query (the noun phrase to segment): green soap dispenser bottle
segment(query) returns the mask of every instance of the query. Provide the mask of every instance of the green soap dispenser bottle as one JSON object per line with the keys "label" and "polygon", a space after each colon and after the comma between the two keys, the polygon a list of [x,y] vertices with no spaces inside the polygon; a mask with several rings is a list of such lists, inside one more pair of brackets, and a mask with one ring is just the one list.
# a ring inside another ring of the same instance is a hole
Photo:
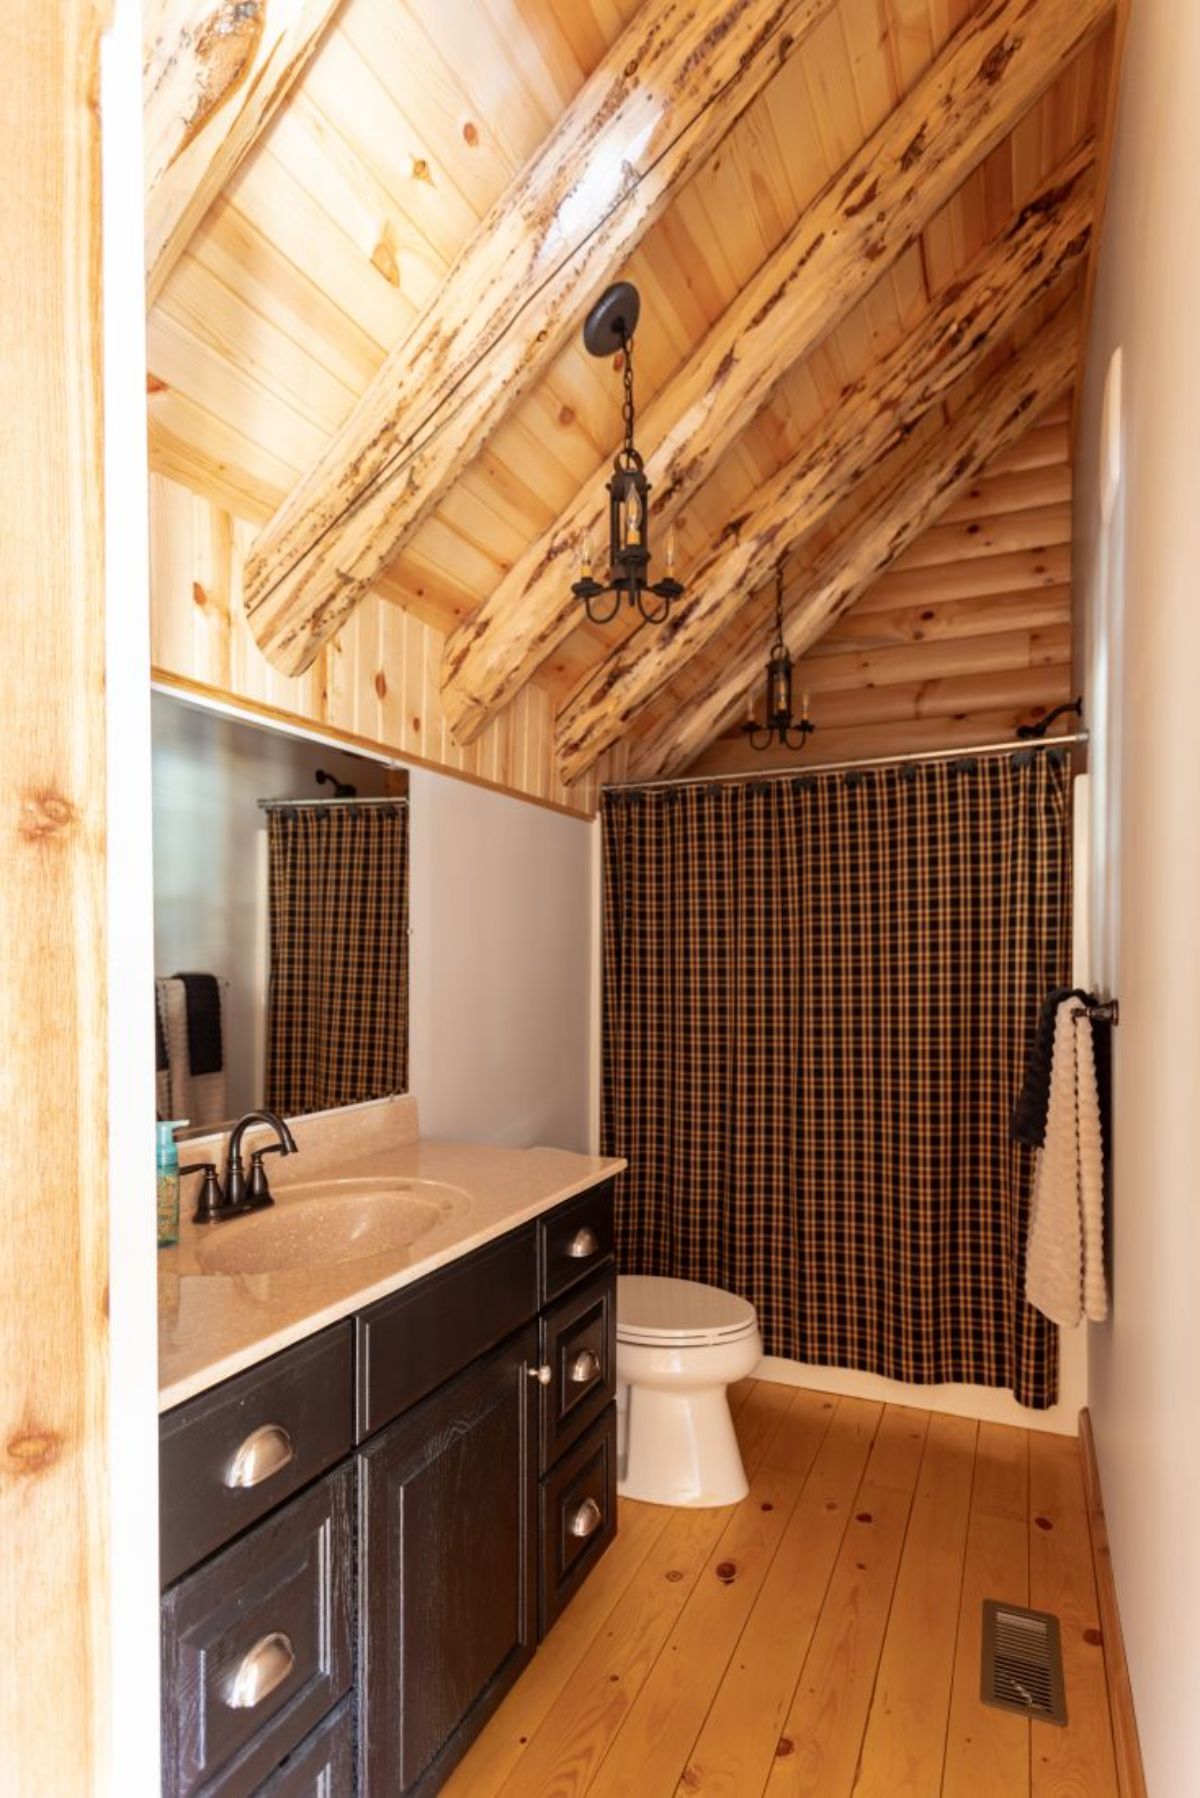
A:
{"label": "green soap dispenser bottle", "polygon": [[176,1128],[185,1127],[189,1120],[170,1120],[156,1122],[157,1243],[159,1247],[175,1245],[179,1239],[179,1162],[177,1148],[173,1134]]}

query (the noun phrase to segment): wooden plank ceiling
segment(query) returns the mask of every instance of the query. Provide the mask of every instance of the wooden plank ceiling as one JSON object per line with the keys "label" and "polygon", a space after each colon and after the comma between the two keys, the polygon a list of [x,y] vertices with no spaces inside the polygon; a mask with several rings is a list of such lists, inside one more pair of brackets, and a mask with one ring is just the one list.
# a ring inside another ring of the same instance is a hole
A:
{"label": "wooden plank ceiling", "polygon": [[[639,415],[674,417],[683,385],[798,230],[828,212],[834,181],[908,105],[928,108],[919,173],[879,221],[876,240],[838,276],[845,304],[815,300],[776,334],[789,347],[722,434],[718,417],[702,478],[676,497],[681,577],[701,576],[706,596],[765,494],[787,492],[801,460],[835,438],[839,416],[882,391],[924,340],[921,402],[913,417],[889,399],[897,424],[816,503],[809,478],[803,520],[778,498],[772,532],[726,581],[717,624],[660,641],[644,626],[624,659],[653,658],[631,682],[629,706],[596,722],[590,696],[613,687],[628,619],[601,629],[565,620],[492,678],[492,701],[454,691],[480,617],[503,634],[531,597],[530,559],[550,547],[565,592],[581,504],[620,437],[620,384],[613,367],[587,357],[576,326],[594,291],[570,299],[560,346],[509,383],[453,480],[415,519],[372,590],[450,637],[442,680],[448,716],[466,737],[532,678],[559,712],[559,767],[575,778],[606,748],[616,771],[676,772],[718,738],[699,766],[739,765],[730,709],[701,719],[698,708],[733,671],[757,693],[771,628],[771,566],[784,550],[786,605],[795,622],[870,514],[923,479],[938,497],[857,586],[796,640],[823,756],[946,744],[1004,733],[1070,695],[1070,506],[1066,374],[1033,382],[1021,417],[995,429],[970,467],[942,468],[943,444],[972,440],[973,416],[1039,358],[1051,318],[1067,305],[1075,345],[1104,176],[1100,151],[1113,81],[1113,29],[1104,0],[828,0],[703,2],[714,23],[762,19],[777,65],[713,149],[685,166],[617,271],[638,283],[644,304],[635,352]],[[226,129],[212,155],[223,182],[170,268],[157,260],[148,327],[153,468],[262,527],[329,452],[386,360],[436,323],[458,259],[563,123],[590,102],[589,78],[659,12],[673,30],[692,8],[660,0],[470,0],[345,0],[336,8],[297,6],[286,30],[261,0],[267,23],[246,56],[295,42],[248,148]],[[241,6],[147,0],[148,104],[161,106],[172,32],[193,48]],[[939,113],[933,86],[961,43],[986,44],[998,17],[985,75],[1001,99],[972,100],[970,81]],[[1002,251],[1029,204],[1060,205],[1063,168],[1076,182],[1048,271],[1045,235],[1020,262]],[[991,281],[1015,287],[975,346],[938,336],[968,281],[973,303]],[[1008,62],[1029,91],[1008,104]],[[957,128],[965,148],[941,158]]]}

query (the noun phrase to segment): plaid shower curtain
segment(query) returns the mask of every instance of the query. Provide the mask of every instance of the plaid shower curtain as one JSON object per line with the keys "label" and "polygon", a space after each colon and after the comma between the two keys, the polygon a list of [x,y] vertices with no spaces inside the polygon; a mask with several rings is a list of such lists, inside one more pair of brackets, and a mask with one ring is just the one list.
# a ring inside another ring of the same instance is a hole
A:
{"label": "plaid shower curtain", "polygon": [[265,1089],[267,1106],[288,1117],[390,1095],[407,1089],[408,929],[408,831],[406,806],[340,804],[336,806],[273,809],[268,817],[270,982]]}
{"label": "plaid shower curtain", "polygon": [[609,793],[604,804],[604,968],[603,1149],[631,1163],[618,1185],[618,1253],[625,1271],[676,1275],[733,1289],[756,1304],[767,1353],[917,1382],[966,1381],[1012,1389],[1021,1403],[1042,1409],[1057,1397],[1057,1333],[1022,1300],[1032,1156],[1009,1140],[1009,1120],[1041,997],[1069,976],[1069,772],[1061,752],[1046,752],[766,781]]}

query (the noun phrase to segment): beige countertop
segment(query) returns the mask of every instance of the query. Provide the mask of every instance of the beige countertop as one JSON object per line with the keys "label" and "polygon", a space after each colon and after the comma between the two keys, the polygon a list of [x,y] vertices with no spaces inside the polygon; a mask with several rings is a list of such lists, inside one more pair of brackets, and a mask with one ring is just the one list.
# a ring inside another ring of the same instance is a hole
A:
{"label": "beige countertop", "polygon": [[[343,1131],[336,1166],[328,1166],[328,1154],[317,1154],[306,1169],[304,1154],[273,1162],[270,1170],[275,1210],[206,1227],[189,1223],[194,1182],[186,1183],[180,1245],[159,1251],[159,1409],[166,1410],[367,1305],[402,1288],[623,1169],[625,1162],[546,1148],[524,1150],[414,1139],[353,1154]],[[235,1233],[247,1227],[262,1231],[275,1217],[284,1223],[292,1185],[321,1180],[369,1180],[382,1178],[436,1182],[457,1190],[413,1243],[350,1261],[322,1260],[318,1235],[311,1264],[284,1270],[234,1274],[204,1271],[203,1258],[210,1242],[233,1243]],[[374,1132],[367,1130],[359,1140],[362,1147]],[[189,1142],[185,1159],[199,1146]]]}

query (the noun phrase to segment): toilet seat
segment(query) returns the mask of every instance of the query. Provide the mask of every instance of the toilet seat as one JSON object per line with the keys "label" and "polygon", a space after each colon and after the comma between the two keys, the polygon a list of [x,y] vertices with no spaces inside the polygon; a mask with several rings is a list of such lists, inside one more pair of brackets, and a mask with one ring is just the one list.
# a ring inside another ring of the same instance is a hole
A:
{"label": "toilet seat", "polygon": [[618,1278],[617,1341],[643,1346],[700,1347],[741,1340],[757,1331],[755,1307],[746,1300],[720,1288],[668,1277],[623,1275]]}

